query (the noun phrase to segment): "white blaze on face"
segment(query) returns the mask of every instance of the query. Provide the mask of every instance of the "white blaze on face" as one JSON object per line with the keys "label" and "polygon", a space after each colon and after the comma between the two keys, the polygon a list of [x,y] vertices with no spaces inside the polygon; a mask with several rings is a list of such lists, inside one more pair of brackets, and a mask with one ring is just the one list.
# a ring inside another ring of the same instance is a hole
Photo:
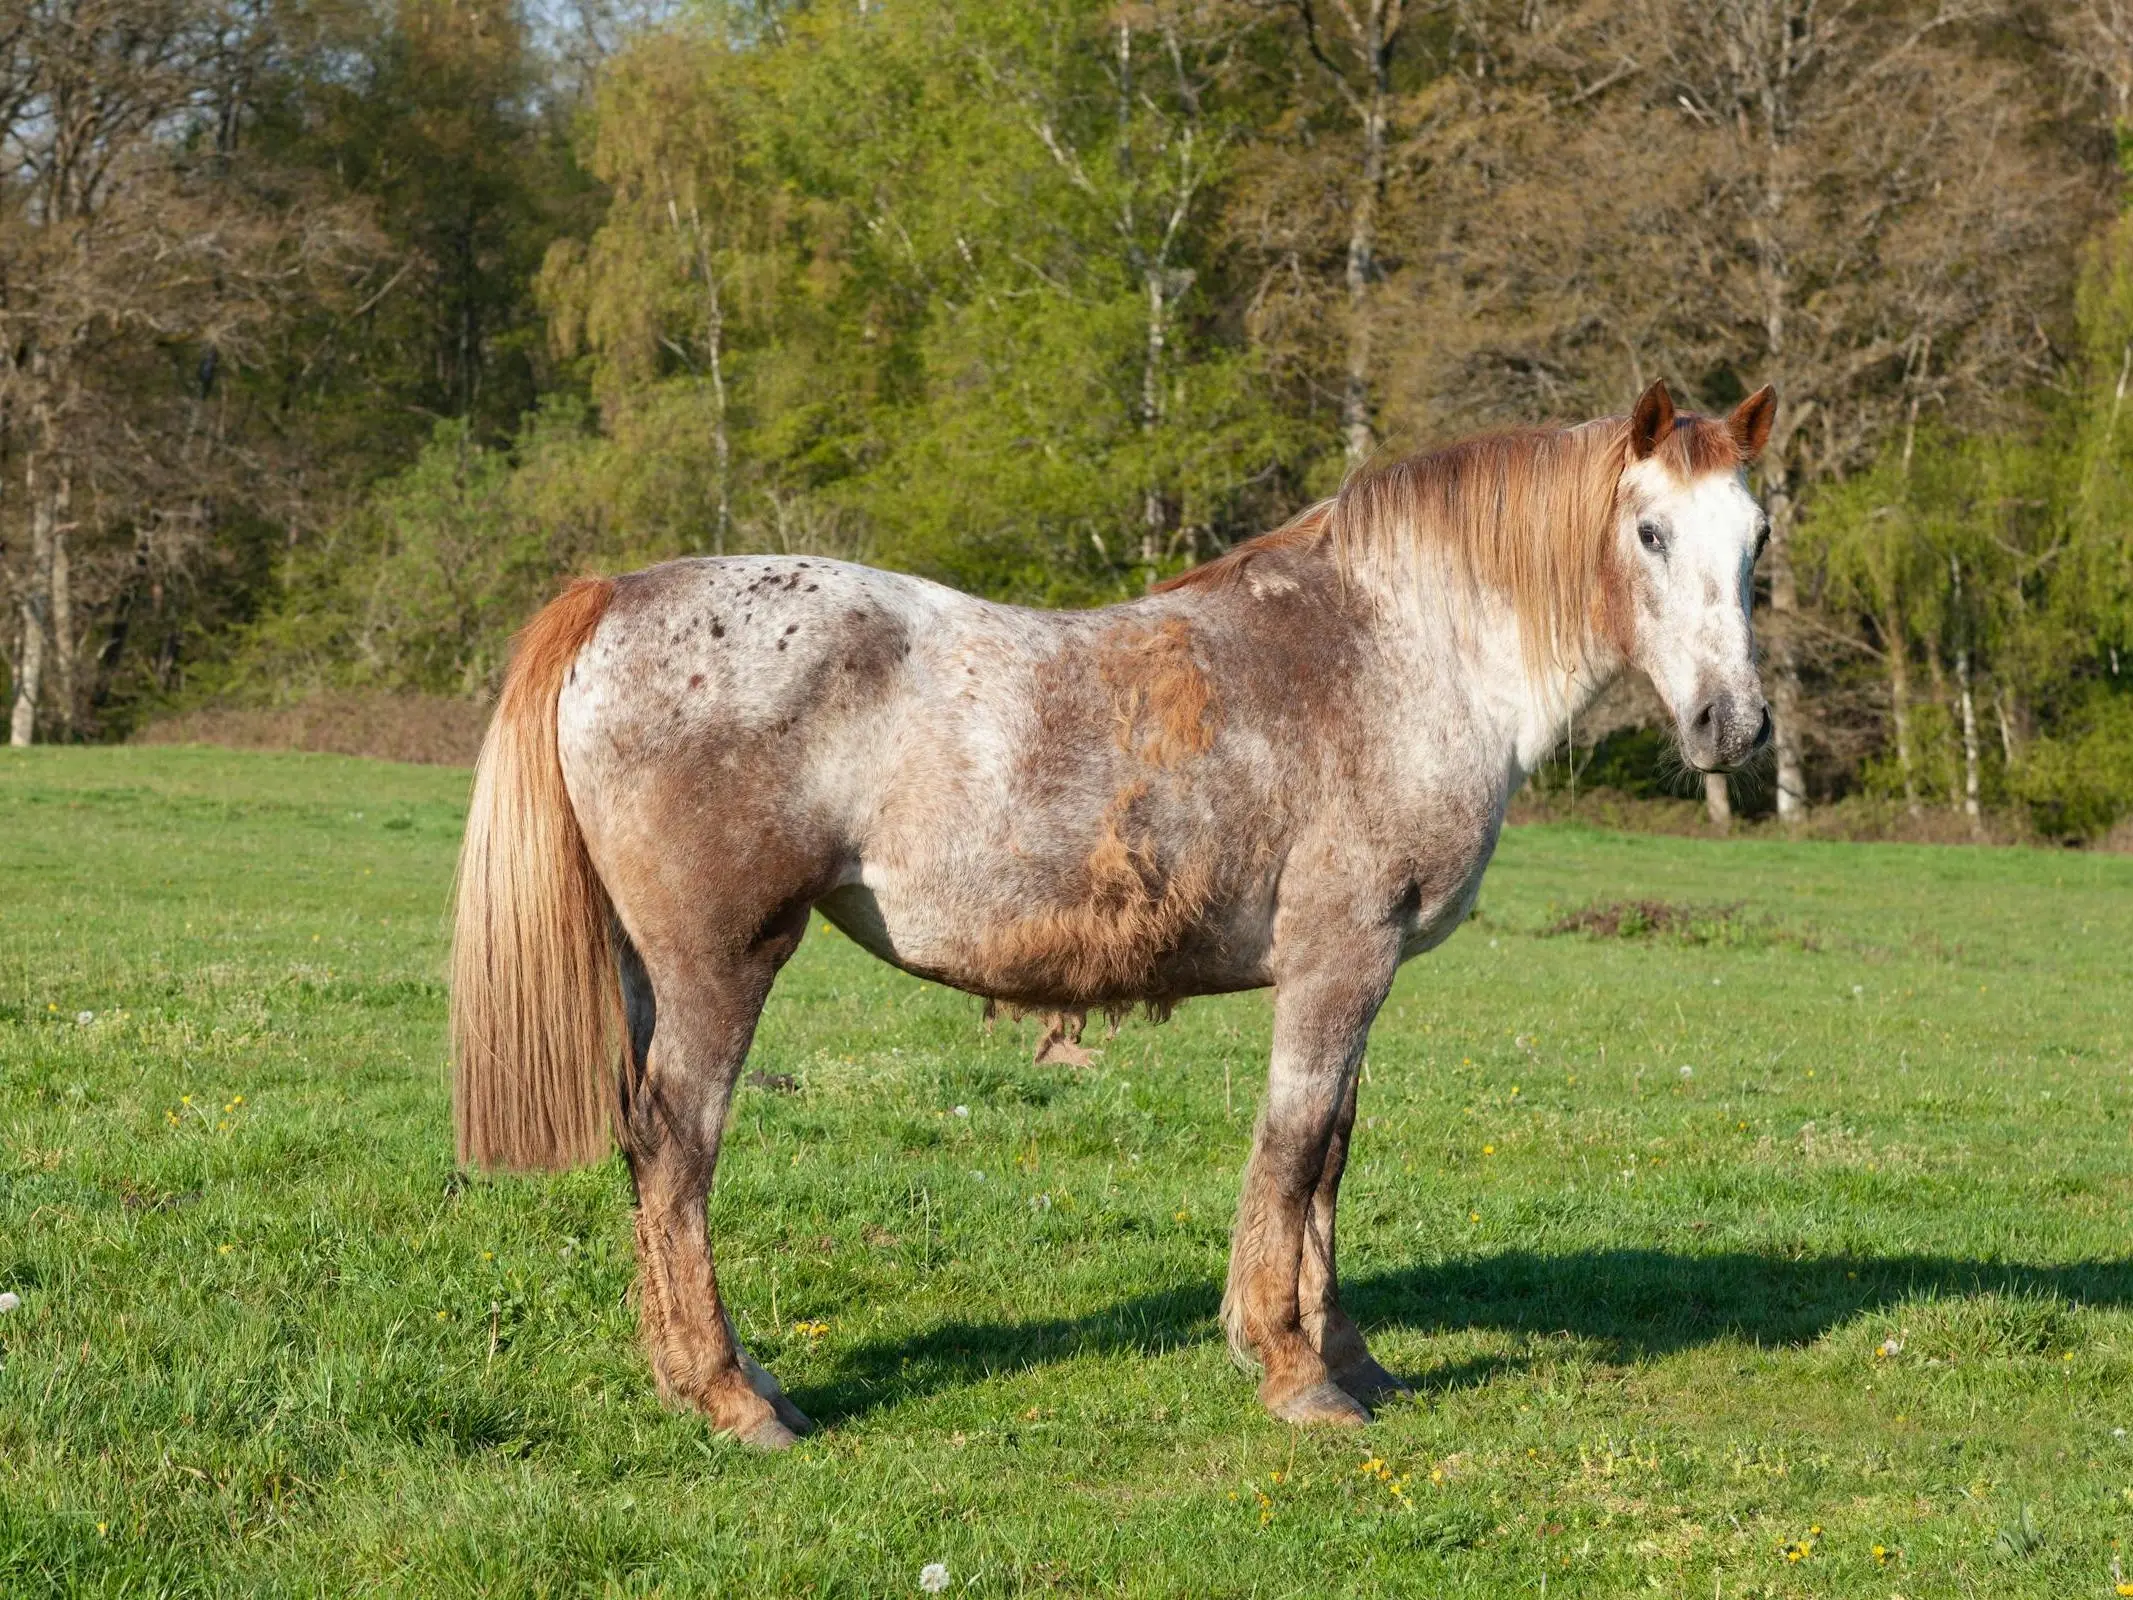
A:
{"label": "white blaze on face", "polygon": [[1746,487],[1744,472],[1709,473],[1686,482],[1655,459],[1635,460],[1624,473],[1618,536],[1635,614],[1634,660],[1647,672],[1675,718],[1684,752],[1699,769],[1716,770],[1736,766],[1758,747],[1766,709],[1755,665],[1751,618],[1753,564],[1768,526],[1763,511]]}

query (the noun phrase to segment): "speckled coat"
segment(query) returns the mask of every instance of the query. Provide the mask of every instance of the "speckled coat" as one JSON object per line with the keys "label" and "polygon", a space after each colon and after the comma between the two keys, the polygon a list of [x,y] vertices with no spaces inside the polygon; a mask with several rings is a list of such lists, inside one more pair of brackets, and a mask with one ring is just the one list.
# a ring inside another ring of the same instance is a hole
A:
{"label": "speckled coat", "polygon": [[[1579,706],[1628,660],[1648,668],[1710,766],[1730,764],[1768,736],[1749,656],[1745,582],[1756,517],[1738,470],[1768,432],[1767,394],[1722,424],[1661,412],[1652,395],[1610,426],[1604,529],[1593,530],[1571,654],[1536,672],[1529,606],[1474,574],[1458,540],[1417,540],[1395,579],[1351,556],[1326,525],[1336,501],[1179,586],[1097,612],[1053,613],[989,603],[919,579],[828,560],[761,556],[684,561],[582,586],[534,624],[513,675],[531,712],[500,715],[461,875],[461,1143],[472,1158],[530,1165],[592,1153],[542,1084],[579,1070],[544,1043],[542,985],[598,1004],[596,976],[540,977],[547,944],[514,930],[606,920],[628,1050],[609,1093],[638,1188],[646,1334],[661,1385],[745,1439],[777,1446],[808,1424],[737,1344],[718,1298],[703,1210],[729,1096],[769,985],[817,909],[872,953],[914,974],[1023,1008],[1165,1010],[1190,996],[1273,986],[1274,1052],[1236,1229],[1224,1318],[1234,1346],[1263,1367],[1262,1398],[1277,1415],[1304,1422],[1361,1422],[1372,1399],[1398,1387],[1339,1307],[1332,1234],[1364,1040],[1399,962],[1447,938],[1471,907],[1510,797]],[[568,810],[586,865],[576,900],[543,921],[542,867],[512,848],[513,818]],[[1673,546],[1653,565],[1651,530],[1666,516]],[[520,721],[551,745],[513,753]]]}

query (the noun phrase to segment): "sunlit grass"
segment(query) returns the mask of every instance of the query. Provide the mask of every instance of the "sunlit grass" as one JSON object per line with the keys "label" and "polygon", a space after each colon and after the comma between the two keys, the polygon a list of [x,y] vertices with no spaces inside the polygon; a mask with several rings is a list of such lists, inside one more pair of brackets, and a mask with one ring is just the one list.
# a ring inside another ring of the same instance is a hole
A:
{"label": "sunlit grass", "polygon": [[[1028,1030],[981,1038],[975,1001],[901,978],[819,927],[778,989],[731,1126],[713,1217],[727,1294],[744,1336],[826,1430],[785,1458],[751,1456],[656,1403],[635,1336],[626,1182],[618,1164],[551,1179],[467,1180],[452,1165],[442,1053],[444,905],[464,774],[347,761],[164,749],[11,753],[0,764],[0,1296],[0,1547],[0,1594],[846,1594],[949,1593],[1388,1594],[1719,1595],[2110,1595],[2133,1556],[2133,1267],[2126,1246],[2133,1098],[2133,861],[2067,853],[1656,840],[1552,827],[1509,834],[1473,925],[1405,973],[1376,1033],[1342,1222],[1346,1296],[1384,1360],[1422,1390],[1363,1435],[1299,1435],[1262,1417],[1214,1325],[1230,1209],[1264,1066],[1265,997],[1193,1003],[1165,1028],[1129,1024],[1089,1070],[1030,1066]],[[1600,933],[1548,931],[1622,901],[1686,908]]]}

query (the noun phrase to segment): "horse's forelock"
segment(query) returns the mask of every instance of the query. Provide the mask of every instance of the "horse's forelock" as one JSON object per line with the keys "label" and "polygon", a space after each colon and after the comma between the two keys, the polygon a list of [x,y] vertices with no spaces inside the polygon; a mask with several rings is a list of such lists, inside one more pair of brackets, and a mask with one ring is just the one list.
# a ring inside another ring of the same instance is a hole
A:
{"label": "horse's forelock", "polygon": [[1724,421],[1691,413],[1679,413],[1672,430],[1653,452],[1653,458],[1685,482],[1714,473],[1729,474],[1738,470],[1748,459],[1739,441]]}

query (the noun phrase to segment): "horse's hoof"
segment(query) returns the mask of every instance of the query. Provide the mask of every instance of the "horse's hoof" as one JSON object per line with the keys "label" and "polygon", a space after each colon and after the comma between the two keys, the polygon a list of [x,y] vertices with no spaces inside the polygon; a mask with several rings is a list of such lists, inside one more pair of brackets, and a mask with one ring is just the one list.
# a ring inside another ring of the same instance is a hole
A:
{"label": "horse's hoof", "polygon": [[805,1435],[813,1431],[815,1425],[785,1394],[775,1377],[744,1348],[737,1351],[738,1362],[750,1389],[772,1407],[778,1420],[795,1435]]}
{"label": "horse's hoof", "polygon": [[744,1431],[738,1429],[734,1435],[740,1442],[758,1450],[776,1452],[788,1449],[798,1442],[798,1435],[773,1414],[764,1418]]}
{"label": "horse's hoof", "polygon": [[1277,1419],[1297,1425],[1311,1426],[1360,1427],[1372,1421],[1370,1412],[1355,1398],[1334,1382],[1326,1380],[1279,1399],[1266,1400],[1268,1410]]}
{"label": "horse's hoof", "polygon": [[815,1423],[786,1396],[781,1392],[773,1396],[768,1397],[778,1420],[791,1434],[803,1437],[815,1431]]}
{"label": "horse's hoof", "polygon": [[1406,1381],[1391,1373],[1373,1358],[1367,1358],[1335,1375],[1333,1381],[1346,1393],[1364,1405],[1386,1398],[1411,1398],[1416,1391]]}

